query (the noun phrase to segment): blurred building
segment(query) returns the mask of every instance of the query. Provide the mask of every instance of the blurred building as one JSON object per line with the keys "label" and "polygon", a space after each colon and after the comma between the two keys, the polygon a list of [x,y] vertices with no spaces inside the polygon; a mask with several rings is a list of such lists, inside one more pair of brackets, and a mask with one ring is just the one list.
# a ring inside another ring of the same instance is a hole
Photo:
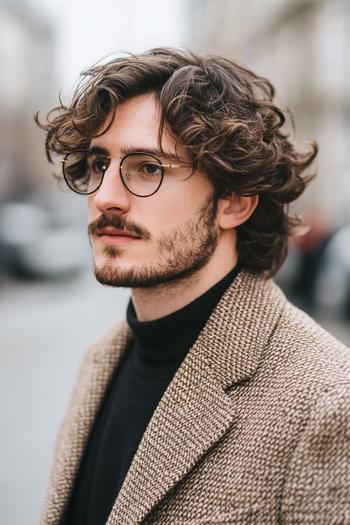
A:
{"label": "blurred building", "polygon": [[350,221],[350,161],[349,148],[350,126],[350,75],[349,71],[350,41],[350,2],[346,0],[278,0],[235,0],[191,0],[189,16],[193,20],[191,38],[193,47],[200,50],[222,54],[245,65],[271,80],[277,90],[277,102],[292,110],[296,125],[296,141],[302,143],[311,138],[316,138],[320,147],[317,164],[319,174],[301,200],[301,204],[305,203],[310,213],[322,214],[333,228]]}
{"label": "blurred building", "polygon": [[43,152],[43,136],[33,123],[33,114],[39,108],[47,107],[53,90],[55,74],[53,55],[54,45],[54,36],[51,28],[46,19],[31,6],[17,0],[5,2],[0,0],[0,66],[1,70],[0,97],[0,132],[1,136],[0,147],[0,201],[18,199],[26,196],[47,178],[47,167]]}

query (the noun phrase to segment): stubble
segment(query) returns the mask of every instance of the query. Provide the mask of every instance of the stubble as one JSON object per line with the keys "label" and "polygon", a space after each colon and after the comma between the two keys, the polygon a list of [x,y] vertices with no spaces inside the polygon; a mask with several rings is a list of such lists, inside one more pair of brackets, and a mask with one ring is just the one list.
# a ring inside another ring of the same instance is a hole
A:
{"label": "stubble", "polygon": [[[148,264],[144,264],[127,269],[118,266],[118,259],[123,255],[123,248],[115,246],[108,246],[104,247],[105,262],[100,268],[95,265],[94,272],[95,277],[102,285],[114,287],[147,288],[160,286],[177,281],[186,281],[199,270],[206,265],[216,248],[218,241],[218,234],[215,222],[218,200],[215,195],[211,195],[194,217],[190,219],[180,227],[162,235],[153,241],[155,247],[151,252],[157,254],[156,260],[152,261]],[[130,232],[139,234],[149,242],[153,242],[150,234],[139,227],[135,225],[126,224],[120,216],[110,219],[103,217],[99,227],[110,225],[119,228],[125,228]],[[97,229],[90,224],[89,231],[90,235]]]}

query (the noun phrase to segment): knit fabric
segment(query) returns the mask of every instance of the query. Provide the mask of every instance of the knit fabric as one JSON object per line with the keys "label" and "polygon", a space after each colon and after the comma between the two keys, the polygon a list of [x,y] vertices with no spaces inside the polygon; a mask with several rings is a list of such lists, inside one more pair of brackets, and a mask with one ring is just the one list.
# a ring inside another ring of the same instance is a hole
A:
{"label": "knit fabric", "polygon": [[[308,316],[292,305],[273,281],[241,271],[221,299],[163,395],[147,427],[108,519],[107,525],[156,524],[227,524],[350,525],[350,350],[324,330]],[[56,525],[69,497],[87,439],[105,391],[114,372],[131,341],[131,331],[126,323],[122,323],[89,349],[82,363],[69,408],[59,433],[53,471],[40,525]]]}
{"label": "knit fabric", "polygon": [[105,525],[106,521],[148,424],[161,398],[188,351],[194,343],[214,308],[239,271],[237,266],[224,277],[204,293],[188,304],[174,312],[152,321],[139,321],[132,300],[129,301],[126,318],[132,332],[133,343],[123,357],[119,365],[103,400],[101,410],[97,416],[82,458],[74,488],[60,525]]}

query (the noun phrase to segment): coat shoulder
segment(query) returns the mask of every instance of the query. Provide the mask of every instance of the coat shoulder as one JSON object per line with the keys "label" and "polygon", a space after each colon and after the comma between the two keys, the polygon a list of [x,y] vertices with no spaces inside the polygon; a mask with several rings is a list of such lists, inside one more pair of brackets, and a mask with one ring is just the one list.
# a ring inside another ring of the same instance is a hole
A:
{"label": "coat shoulder", "polygon": [[314,393],[326,390],[330,387],[345,387],[350,390],[350,348],[337,339],[307,314],[295,306],[285,298],[280,318],[271,337],[267,356],[267,360],[273,360],[277,363],[277,367],[289,377],[293,377],[297,383],[304,389]]}

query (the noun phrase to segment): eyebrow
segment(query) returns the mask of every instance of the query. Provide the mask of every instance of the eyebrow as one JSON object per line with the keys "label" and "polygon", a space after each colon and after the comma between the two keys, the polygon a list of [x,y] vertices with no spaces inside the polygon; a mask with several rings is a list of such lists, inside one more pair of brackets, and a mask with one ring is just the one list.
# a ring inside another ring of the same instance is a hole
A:
{"label": "eyebrow", "polygon": [[[120,148],[121,158],[131,153],[140,152],[146,153],[163,159],[175,162],[188,163],[180,158],[175,152],[162,151],[158,148],[147,147],[139,146],[134,146],[131,145]],[[112,156],[109,150],[106,148],[95,145],[97,146],[92,146],[88,149],[94,153],[107,156]]]}

